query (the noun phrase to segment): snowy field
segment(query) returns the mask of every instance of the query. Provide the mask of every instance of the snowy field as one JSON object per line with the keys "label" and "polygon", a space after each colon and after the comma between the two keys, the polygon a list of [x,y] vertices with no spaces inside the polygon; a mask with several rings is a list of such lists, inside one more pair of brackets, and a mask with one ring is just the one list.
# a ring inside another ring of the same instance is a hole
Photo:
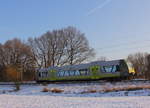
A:
{"label": "snowy field", "polygon": [[[34,85],[22,85],[20,86],[20,90],[16,92],[12,91],[15,89],[14,85],[0,85],[0,94],[20,95],[38,95],[42,96],[43,95],[55,96],[80,97],[111,97],[128,96],[150,96],[150,89],[142,89],[126,91],[119,91],[105,92],[105,90],[108,90],[112,88],[121,88],[134,87],[143,86],[141,87],[149,86],[150,88],[150,82],[126,82],[108,83],[105,82],[101,83],[84,83],[66,84],[52,84],[44,85],[40,84]],[[59,93],[46,92],[42,92],[42,91],[44,88],[51,89],[55,88],[58,89],[63,90],[63,92]],[[89,91],[96,91],[91,93]]]}
{"label": "snowy field", "polygon": [[[149,103],[150,105],[150,89],[141,89],[126,91],[122,91],[104,92],[105,89],[116,88],[129,87],[144,86],[142,87],[149,86],[150,86],[150,82],[126,82],[108,83],[102,82],[104,83],[90,83],[70,84],[58,84],[38,85],[23,85],[21,86],[19,91],[14,91],[15,87],[12,85],[0,85],[0,108],[150,108]],[[59,89],[64,91],[60,93],[46,92],[42,92],[44,88],[51,89],[55,88]],[[93,91],[94,90],[96,92],[86,92],[91,90]]]}
{"label": "snowy field", "polygon": [[150,102],[150,97],[100,97],[102,98],[96,97],[70,97],[52,96],[27,96],[21,95],[23,96],[17,95],[0,95],[0,108],[150,108],[149,106]]}

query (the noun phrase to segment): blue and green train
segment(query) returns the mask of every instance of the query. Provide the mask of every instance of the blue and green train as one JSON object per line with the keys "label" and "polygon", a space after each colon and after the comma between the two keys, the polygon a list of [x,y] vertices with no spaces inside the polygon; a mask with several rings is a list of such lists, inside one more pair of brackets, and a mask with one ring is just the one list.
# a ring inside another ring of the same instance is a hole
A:
{"label": "blue and green train", "polygon": [[51,67],[43,69],[39,69],[37,72],[37,81],[40,82],[47,81],[51,82],[68,81],[76,81],[91,80],[108,79],[123,79],[128,77],[129,76],[129,72],[128,67],[125,61],[126,60],[114,60],[112,61],[99,61],[83,64],[75,65],[71,65],[59,67]]}

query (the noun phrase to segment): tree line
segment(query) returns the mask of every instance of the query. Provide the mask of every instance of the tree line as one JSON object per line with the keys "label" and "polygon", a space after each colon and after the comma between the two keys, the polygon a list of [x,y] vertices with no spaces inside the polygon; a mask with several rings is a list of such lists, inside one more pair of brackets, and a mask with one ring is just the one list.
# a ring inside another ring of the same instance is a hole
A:
{"label": "tree line", "polygon": [[90,47],[89,43],[84,34],[74,27],[69,26],[69,27],[61,29],[50,31],[47,32],[40,36],[35,38],[31,38],[31,37],[25,42],[24,42],[17,38],[10,40],[6,41],[4,44],[0,44],[0,80],[3,81],[28,80],[34,80],[35,76],[35,70],[38,68],[45,68],[51,66],[57,66],[70,65],[79,64],[87,61],[93,58],[95,55],[94,49]]}
{"label": "tree line", "polygon": [[[0,81],[16,81],[18,80],[23,81],[34,80],[35,78],[35,73],[37,68],[46,68],[50,66],[57,66],[70,65],[79,64],[91,60],[95,57],[95,53],[94,49],[90,46],[88,41],[84,33],[83,33],[74,27],[69,26],[69,27],[64,28],[56,30],[49,31],[38,37],[34,38],[30,37],[27,41],[23,41],[17,38],[11,39],[13,40],[8,40],[3,44],[0,43]],[[141,78],[150,79],[150,54],[146,53],[144,53],[138,52],[140,53],[131,54],[128,56],[126,60],[135,71],[134,78]],[[105,57],[103,56],[98,59],[100,61],[105,61],[109,60]]]}

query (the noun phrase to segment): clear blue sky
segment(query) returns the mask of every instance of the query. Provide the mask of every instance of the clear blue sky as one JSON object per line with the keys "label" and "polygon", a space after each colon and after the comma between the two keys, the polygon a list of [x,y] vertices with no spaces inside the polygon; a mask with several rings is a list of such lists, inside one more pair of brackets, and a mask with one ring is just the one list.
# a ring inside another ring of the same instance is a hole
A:
{"label": "clear blue sky", "polygon": [[139,51],[144,52],[150,52],[150,0],[0,0],[0,42],[4,42],[9,39],[16,37],[20,37],[21,39],[25,40],[29,37],[34,37],[39,36],[49,30],[58,29],[64,27],[70,26],[74,26],[86,34],[91,46],[96,50],[98,57],[105,56],[110,59],[115,59],[124,58],[130,53],[134,53]]}

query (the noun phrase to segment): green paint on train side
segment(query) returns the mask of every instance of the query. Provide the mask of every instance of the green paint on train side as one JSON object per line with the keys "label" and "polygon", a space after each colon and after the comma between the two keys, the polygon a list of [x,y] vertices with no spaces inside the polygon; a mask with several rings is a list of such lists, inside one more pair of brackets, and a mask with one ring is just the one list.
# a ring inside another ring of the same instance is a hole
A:
{"label": "green paint on train side", "polygon": [[49,70],[48,74],[49,74],[50,77],[44,78],[39,79],[41,80],[53,81],[66,80],[80,80],[84,79],[82,80],[89,79],[93,80],[92,79],[94,80],[95,79],[99,79],[112,77],[115,78],[120,77],[120,73],[119,72],[117,73],[103,73],[101,70],[100,66],[94,65],[96,66],[93,66],[89,67],[89,73],[91,74],[87,75],[83,75],[85,76],[80,75],[76,76],[70,76],[58,77],[57,75],[57,71],[55,70]]}
{"label": "green paint on train side", "polygon": [[91,79],[91,76],[67,76],[69,77],[65,76],[67,77],[58,77],[57,80],[79,80],[84,79],[82,80],[87,79]]}
{"label": "green paint on train side", "polygon": [[49,77],[44,78],[40,78],[40,80],[44,80],[47,81],[45,80],[49,81],[53,81],[57,80],[56,72],[58,71],[54,70],[50,70],[49,69],[48,74]]}
{"label": "green paint on train side", "polygon": [[49,72],[50,80],[54,80],[52,81],[57,80],[56,72],[58,71],[54,70],[50,70]]}
{"label": "green paint on train side", "polygon": [[90,69],[91,75],[92,73],[91,78],[94,79],[99,79],[100,75],[100,66],[94,65],[96,66],[91,66]]}
{"label": "green paint on train side", "polygon": [[55,80],[57,81],[58,80],[81,80],[79,79],[83,80],[88,79],[94,79],[92,80],[97,79],[107,78],[112,77],[110,78],[114,77],[113,78],[117,77],[121,77],[120,76],[119,72],[118,74],[113,74],[109,73],[111,74],[101,74],[95,78],[94,78],[91,76],[72,76],[66,77],[68,76],[64,77],[59,77]]}

